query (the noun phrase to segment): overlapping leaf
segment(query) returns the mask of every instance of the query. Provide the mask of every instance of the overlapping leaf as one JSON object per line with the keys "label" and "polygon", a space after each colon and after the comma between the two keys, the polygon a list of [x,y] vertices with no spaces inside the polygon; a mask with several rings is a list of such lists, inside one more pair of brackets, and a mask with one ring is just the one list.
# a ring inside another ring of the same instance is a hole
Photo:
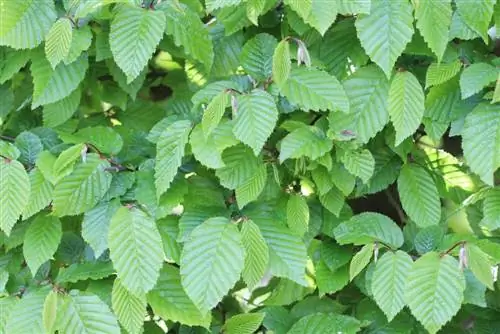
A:
{"label": "overlapping leaf", "polygon": [[250,290],[254,288],[263,277],[268,265],[269,259],[269,249],[262,235],[258,226],[251,220],[247,220],[243,224],[241,232],[242,243],[245,249],[245,258],[244,267],[242,273],[242,277]]}

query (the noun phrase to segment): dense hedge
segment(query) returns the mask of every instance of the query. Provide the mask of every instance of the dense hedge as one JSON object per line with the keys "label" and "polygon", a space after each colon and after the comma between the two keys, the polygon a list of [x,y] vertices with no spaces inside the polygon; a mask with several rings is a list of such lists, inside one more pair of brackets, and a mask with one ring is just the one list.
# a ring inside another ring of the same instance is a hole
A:
{"label": "dense hedge", "polygon": [[500,31],[500,5],[494,0],[45,0],[0,0],[0,333],[219,333],[238,334],[255,333],[493,333],[500,328],[500,288],[496,273],[500,259],[500,75],[496,32]]}

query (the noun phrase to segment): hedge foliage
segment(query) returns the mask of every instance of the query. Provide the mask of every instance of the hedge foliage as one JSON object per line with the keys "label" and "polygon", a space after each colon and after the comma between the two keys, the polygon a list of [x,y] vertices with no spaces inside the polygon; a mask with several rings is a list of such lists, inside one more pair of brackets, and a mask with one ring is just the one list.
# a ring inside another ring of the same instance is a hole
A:
{"label": "hedge foliage", "polygon": [[237,334],[256,333],[490,333],[500,328],[500,287],[496,273],[500,259],[500,63],[497,35],[500,30],[500,4],[491,0],[0,0],[0,333],[217,333]]}

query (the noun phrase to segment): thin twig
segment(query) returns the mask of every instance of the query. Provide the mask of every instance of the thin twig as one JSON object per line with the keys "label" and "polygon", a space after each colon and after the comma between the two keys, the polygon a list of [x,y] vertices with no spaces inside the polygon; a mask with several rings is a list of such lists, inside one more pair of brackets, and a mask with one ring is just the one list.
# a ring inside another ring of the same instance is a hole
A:
{"label": "thin twig", "polygon": [[395,209],[397,213],[399,218],[400,218],[401,222],[405,222],[406,220],[406,216],[402,209],[401,208],[398,203],[388,189],[387,190],[386,188],[385,193],[391,205]]}

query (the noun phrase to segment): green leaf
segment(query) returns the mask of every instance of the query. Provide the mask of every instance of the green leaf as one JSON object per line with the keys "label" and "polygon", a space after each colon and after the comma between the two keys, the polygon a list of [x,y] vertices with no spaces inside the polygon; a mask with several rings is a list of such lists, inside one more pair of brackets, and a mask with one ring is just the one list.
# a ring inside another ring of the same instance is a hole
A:
{"label": "green leaf", "polygon": [[204,315],[217,305],[238,280],[243,268],[245,254],[240,233],[236,227],[227,218],[217,217],[209,219],[192,231],[190,239],[185,244],[181,256],[181,272],[182,285],[190,298]]}
{"label": "green leaf", "polygon": [[100,158],[97,154],[92,153],[86,155],[86,161],[76,164],[74,171],[56,184],[53,195],[53,201],[54,213],[59,216],[74,215],[82,213],[94,207],[109,189],[112,177],[111,173],[107,172],[105,169],[110,167],[109,162]]}
{"label": "green leaf", "polygon": [[332,113],[329,118],[330,122],[330,128],[333,130],[347,130],[352,131],[358,140],[363,143],[368,142],[370,138],[374,137],[389,121],[388,103],[389,83],[383,72],[375,66],[369,66],[360,68],[344,82],[344,87],[350,102],[350,111],[348,115],[341,113]]}
{"label": "green leaf", "polygon": [[0,210],[0,228],[8,237],[14,225],[27,206],[30,196],[30,180],[28,175],[22,164],[17,161],[0,158],[0,206],[3,210]]}
{"label": "green leaf", "polygon": [[172,36],[175,46],[182,46],[184,51],[192,60],[201,62],[207,71],[210,70],[214,60],[214,49],[211,37],[207,28],[201,20],[199,16],[188,7],[183,4],[172,2],[164,2],[158,7],[165,13],[166,19],[166,25],[165,34]]}
{"label": "green leaf", "polygon": [[298,194],[292,194],[289,198],[287,204],[287,224],[291,230],[301,236],[308,230],[309,224],[309,208],[305,199],[305,198]]}
{"label": "green leaf", "polygon": [[396,131],[395,145],[397,146],[405,139],[413,134],[418,128],[421,122],[425,109],[424,103],[425,99],[424,93],[420,84],[415,76],[411,72],[397,72],[392,80],[389,92],[389,96],[388,109],[390,117]]}
{"label": "green leaf", "polygon": [[[356,180],[354,176],[352,176],[342,164],[338,163],[334,163],[330,172],[330,177],[334,184],[343,194],[343,195],[348,196],[354,190]],[[369,164],[370,159],[366,160]],[[360,174],[365,174],[363,173],[357,173]]]}
{"label": "green leaf", "polygon": [[307,67],[293,67],[288,78],[280,86],[281,93],[292,103],[297,105],[306,110],[322,111],[333,110],[339,110],[345,112],[349,112],[349,101],[341,84],[335,77],[323,71]]}
{"label": "green leaf", "polygon": [[62,228],[60,220],[56,217],[52,216],[38,216],[28,228],[26,232],[23,247],[23,252],[24,256],[33,276],[35,275],[42,264],[52,258],[58,247],[62,236]]}
{"label": "green leaf", "polygon": [[426,169],[414,164],[406,164],[403,167],[398,178],[398,190],[403,209],[416,224],[422,228],[439,224],[441,217],[441,203],[436,185],[432,177]]}
{"label": "green leaf", "polygon": [[343,155],[341,156],[341,160],[346,168],[351,174],[356,176],[360,178],[364,183],[368,183],[373,174],[375,166],[375,160],[373,156],[369,150],[365,149],[357,151],[345,151]]}
{"label": "green leaf", "polygon": [[248,94],[242,95],[237,98],[237,103],[238,107],[236,113],[233,130],[234,135],[243,143],[251,147],[254,151],[255,155],[259,154],[266,141],[274,130],[279,114],[273,98],[270,94],[260,89],[256,89]]}
{"label": "green leaf", "polygon": [[116,212],[111,220],[108,236],[108,242],[110,253],[110,257],[117,272],[117,276],[121,279],[122,284],[134,295],[144,294],[153,288],[158,278],[164,257],[162,246],[162,240],[154,220],[140,209],[134,208],[121,207]]}
{"label": "green leaf", "polygon": [[351,281],[369,264],[373,254],[374,248],[374,243],[369,243],[371,244],[364,245],[359,252],[354,255],[350,263],[349,272],[349,276]]}
{"label": "green leaf", "polygon": [[466,24],[464,20],[457,10],[452,14],[452,20],[450,28],[449,36],[449,40],[454,40],[452,39],[458,38],[464,40],[472,40],[481,37],[478,33],[473,30],[470,26]]}
{"label": "green leaf", "polygon": [[72,290],[69,295],[64,296],[64,300],[60,314],[60,318],[57,324],[60,332],[65,333],[83,333],[96,334],[100,333],[119,334],[120,328],[115,317],[107,305],[98,298],[97,296],[87,292],[80,292],[77,290]]}
{"label": "green leaf", "polygon": [[33,51],[30,70],[33,77],[33,82],[34,86],[33,95],[32,110],[39,106],[56,102],[70,95],[78,86],[85,76],[86,71],[88,67],[88,61],[86,55],[82,55],[75,61],[69,65],[59,64],[54,70],[43,54],[43,50]]}
{"label": "green leaf", "polygon": [[59,283],[69,282],[74,283],[91,279],[92,280],[99,280],[113,275],[115,271],[111,262],[90,262],[86,263],[75,263],[68,267],[60,269],[56,281]]}
{"label": "green leaf", "polygon": [[30,171],[29,175],[30,183],[30,196],[29,201],[23,211],[22,215],[24,220],[32,216],[40,211],[49,205],[52,199],[53,190],[53,186],[49,181],[45,179],[42,173],[38,168],[35,168]]}
{"label": "green leaf", "polygon": [[[255,79],[259,81],[264,81],[272,76],[272,68],[273,64],[272,62],[274,51],[278,43],[275,37],[265,33],[257,35],[246,43],[243,48],[240,57],[241,65],[245,71]],[[247,5],[247,11],[248,9],[248,3]]]}
{"label": "green leaf", "polygon": [[87,25],[74,30],[72,34],[71,44],[67,55],[63,60],[65,64],[69,64],[75,61],[84,51],[88,50],[91,45],[93,36],[92,32],[89,26]]}
{"label": "green leaf", "polygon": [[43,314],[45,300],[50,290],[47,286],[40,289],[33,289],[29,291],[24,295],[20,302],[18,302],[14,305],[5,325],[5,333],[44,333]]}
{"label": "green leaf", "polygon": [[4,45],[9,46],[15,49],[23,49],[34,48],[41,43],[57,17],[53,0],[29,0],[22,3],[19,3],[8,0],[1,0],[0,7],[2,7],[2,20],[0,24],[0,45]]}
{"label": "green leaf", "polygon": [[265,314],[263,313],[249,313],[245,314],[238,314],[228,319],[224,325],[222,329],[224,333],[231,334],[251,334],[258,330],[264,318]]}
{"label": "green leaf", "polygon": [[494,185],[494,173],[496,169],[500,167],[500,118],[497,116],[500,111],[500,104],[488,105],[484,103],[478,105],[465,119],[462,135],[462,145],[465,158],[472,171],[480,176],[481,180],[490,185]]}
{"label": "green leaf", "polygon": [[279,158],[281,163],[286,160],[291,158],[294,159],[306,156],[313,160],[315,160],[331,150],[333,146],[332,141],[327,138],[325,134],[320,128],[313,126],[309,126],[305,127],[302,127],[295,130],[289,134],[282,140]]}
{"label": "green leaf", "polygon": [[245,187],[254,186],[254,195],[257,196],[256,192],[260,189],[263,190],[258,186],[261,182],[265,182],[266,178],[262,181],[261,177],[263,165],[260,157],[256,157],[249,147],[242,145],[238,145],[225,150],[222,155],[225,167],[218,169],[215,174],[220,180],[221,185],[229,189],[236,189],[241,186]]}
{"label": "green leaf", "polygon": [[487,193],[483,202],[483,218],[481,221],[480,225],[490,230],[494,230],[500,228],[500,187],[495,187],[497,188],[490,189]]}
{"label": "green leaf", "polygon": [[290,45],[287,39],[283,39],[283,40],[279,42],[274,51],[272,62],[272,79],[280,88],[286,83],[290,76],[292,66],[291,65]]}
{"label": "green leaf", "polygon": [[462,73],[460,77],[460,89],[463,100],[479,92],[486,86],[493,82],[497,79],[498,70],[493,66],[486,63],[476,63],[467,67]]}
{"label": "green leaf", "polygon": [[460,60],[456,60],[450,63],[433,63],[428,67],[426,77],[426,82],[425,87],[428,88],[434,86],[439,85],[451,79],[457,75],[462,67]]}
{"label": "green leaf", "polygon": [[244,267],[242,273],[242,277],[249,289],[252,291],[263,277],[267,268],[269,260],[269,249],[262,235],[258,226],[251,220],[247,220],[243,222],[241,232],[242,243],[245,250],[245,254]]}
{"label": "green leaf", "polygon": [[335,271],[340,268],[346,265],[350,260],[352,256],[352,252],[350,248],[343,246],[343,247],[338,245],[334,242],[330,241],[322,241],[320,251],[321,259],[324,263],[331,271]]}
{"label": "green leaf", "polygon": [[57,318],[58,306],[60,304],[61,298],[59,294],[53,290],[49,292],[49,293],[45,299],[43,309],[43,322],[46,332],[53,332],[56,330],[55,326]]}
{"label": "green leaf", "polygon": [[93,127],[86,127],[79,130],[68,138],[64,138],[66,142],[75,143],[81,143],[83,142],[92,145],[98,149],[100,153],[114,155],[118,154],[121,150],[123,146],[123,139],[113,128],[104,126],[95,126]]}
{"label": "green leaf", "polygon": [[344,266],[333,271],[332,272],[324,262],[325,261],[321,261],[315,265],[316,283],[318,287],[320,297],[326,294],[334,293],[339,291],[346,286],[349,282],[349,266]]}
{"label": "green leaf", "polygon": [[212,99],[206,108],[203,114],[202,123],[203,132],[206,138],[212,133],[219,124],[225,112],[226,107],[229,105],[229,96],[226,91],[222,91]]}
{"label": "green leaf", "polygon": [[78,144],[73,146],[72,146],[65,150],[58,156],[56,160],[52,162],[52,168],[53,172],[52,174],[55,179],[56,183],[73,172],[75,163],[82,158],[82,154],[84,154],[87,150],[86,144]]}
{"label": "green leaf", "polygon": [[285,4],[289,5],[305,22],[317,30],[323,36],[330,26],[335,21],[337,14],[338,6],[336,1],[328,2],[320,0],[308,0],[303,2],[294,0],[286,0]]}
{"label": "green leaf", "polygon": [[476,305],[482,307],[487,307],[485,296],[486,290],[486,286],[479,281],[474,275],[471,271],[466,269],[464,272],[464,274],[466,281],[466,288],[464,292],[464,299],[463,304],[471,304]]}
{"label": "green leaf", "polygon": [[496,2],[495,0],[487,0],[476,3],[465,0],[457,0],[456,3],[458,13],[466,24],[469,27],[477,33],[482,37],[485,43],[489,42],[488,41],[488,30],[489,26],[493,13]]}
{"label": "green leaf", "polygon": [[398,313],[402,310],[405,305],[405,292],[406,278],[412,266],[413,262],[410,256],[406,253],[402,251],[392,252],[388,251],[376,262],[372,280],[372,289],[374,300],[387,317],[390,323]]}
{"label": "green leaf", "polygon": [[68,56],[72,40],[72,36],[73,30],[71,21],[67,18],[64,17],[57,20],[52,26],[46,37],[45,47],[45,51],[47,59],[50,63],[53,69]]}
{"label": "green leaf", "polygon": [[371,0],[339,0],[338,3],[339,9],[339,13],[343,15],[354,14],[369,14],[371,10]]}
{"label": "green leaf", "polygon": [[179,234],[179,219],[174,216],[168,216],[156,221],[156,223],[162,239],[164,253],[167,260],[171,261],[175,263],[180,263],[180,257],[181,247],[176,240]]}
{"label": "green leaf", "polygon": [[454,78],[442,84],[432,87],[429,91],[426,97],[425,106],[426,107],[425,116],[430,118],[435,121],[433,125],[439,125],[439,123],[447,123],[461,117],[460,110],[460,90],[457,78]]}
{"label": "green leaf", "polygon": [[435,333],[457,313],[461,306],[463,299],[463,293],[465,289],[465,280],[463,275],[458,266],[458,262],[452,257],[448,255],[441,256],[437,253],[433,252],[429,252],[415,261],[407,277],[406,289],[406,301],[412,313],[423,326],[431,333]]}
{"label": "green leaf", "polygon": [[258,24],[258,17],[264,13],[267,1],[268,0],[248,0],[247,3],[246,7],[247,17],[253,24],[257,26]]}
{"label": "green leaf", "polygon": [[43,149],[43,145],[39,137],[31,132],[27,131],[23,131],[16,137],[15,144],[18,148],[21,154],[19,158],[20,162],[26,165],[34,165],[38,155]]}
{"label": "green leaf", "polygon": [[114,281],[111,299],[112,297],[112,308],[120,323],[127,332],[131,334],[142,333],[144,320],[147,312],[146,309],[147,304],[145,295],[134,295],[127,290],[122,284],[119,278]]}
{"label": "green leaf", "polygon": [[492,271],[493,263],[490,259],[490,257],[477,246],[472,244],[467,243],[465,247],[466,253],[466,262],[469,269],[473,272],[477,279],[491,290],[495,290],[493,284],[494,284]]}
{"label": "green leaf", "polygon": [[406,46],[410,41],[414,32],[413,27],[412,7],[408,1],[402,1],[380,0],[371,2],[371,9],[369,14],[363,14],[359,15],[356,21],[356,27],[361,44],[371,58],[384,72],[389,79],[391,76],[393,67],[397,59],[402,53]]}
{"label": "green leaf", "polygon": [[124,4],[119,7],[111,23],[110,30],[110,38],[109,42],[113,57],[116,63],[123,71],[127,77],[127,83],[131,82],[138,77],[150,59],[161,39],[165,30],[166,24],[165,14],[163,12],[144,9]]}
{"label": "green leaf", "polygon": [[378,241],[386,244],[396,249],[402,246],[404,240],[403,235],[396,223],[386,216],[375,212],[363,212],[352,217],[348,220],[338,225],[334,230],[335,238],[340,245],[352,243],[356,245],[363,245]]}
{"label": "green leaf", "polygon": [[210,13],[217,9],[236,5],[241,4],[239,3],[243,1],[241,0],[206,0],[205,3],[207,13]]}
{"label": "green leaf", "polygon": [[253,175],[240,184],[236,187],[235,192],[236,200],[240,209],[241,209],[249,203],[256,200],[262,192],[266,184],[267,178],[267,170],[265,164],[260,164]]}
{"label": "green leaf", "polygon": [[305,334],[328,333],[335,333],[356,334],[360,329],[360,322],[355,318],[343,315],[332,313],[313,313],[298,320],[286,334]]}
{"label": "green leaf", "polygon": [[269,248],[269,256],[270,269],[274,276],[288,278],[293,281],[304,286],[308,286],[305,279],[305,270],[307,258],[305,245],[301,238],[294,233],[282,223],[276,220],[272,213],[257,206],[244,214],[254,221],[258,226]]}
{"label": "green leaf", "polygon": [[193,154],[197,160],[207,167],[215,169],[225,167],[222,157],[221,152],[218,148],[214,139],[214,133],[207,137],[205,137],[203,132],[202,125],[198,123],[193,129],[190,136],[190,140],[189,140]]}
{"label": "green leaf", "polygon": [[202,314],[188,296],[181,284],[181,277],[178,268],[166,263],[160,273],[160,276],[156,285],[147,295],[147,300],[154,312],[154,314],[166,319],[191,326],[198,326],[209,327],[211,319],[211,313]]}
{"label": "green leaf", "polygon": [[60,100],[56,102],[44,105],[43,108],[43,122],[44,126],[49,127],[56,127],[64,123],[70,119],[77,110],[80,103],[82,93],[80,89],[78,88],[71,93],[67,96]]}
{"label": "green leaf", "polygon": [[155,171],[155,182],[157,198],[161,198],[159,197],[168,190],[174,178],[177,174],[178,169],[181,165],[184,154],[185,147],[188,141],[190,130],[191,132],[191,122],[186,120],[182,120],[174,123],[162,132],[157,144]]}
{"label": "green leaf", "polygon": [[449,28],[451,23],[452,13],[451,0],[430,0],[425,2],[414,2],[415,10],[416,25],[427,44],[437,57],[439,63],[442,60],[448,41]]}
{"label": "green leaf", "polygon": [[338,217],[345,202],[345,199],[341,192],[334,185],[328,192],[324,194],[319,196],[319,199],[321,203],[325,208],[336,216]]}

